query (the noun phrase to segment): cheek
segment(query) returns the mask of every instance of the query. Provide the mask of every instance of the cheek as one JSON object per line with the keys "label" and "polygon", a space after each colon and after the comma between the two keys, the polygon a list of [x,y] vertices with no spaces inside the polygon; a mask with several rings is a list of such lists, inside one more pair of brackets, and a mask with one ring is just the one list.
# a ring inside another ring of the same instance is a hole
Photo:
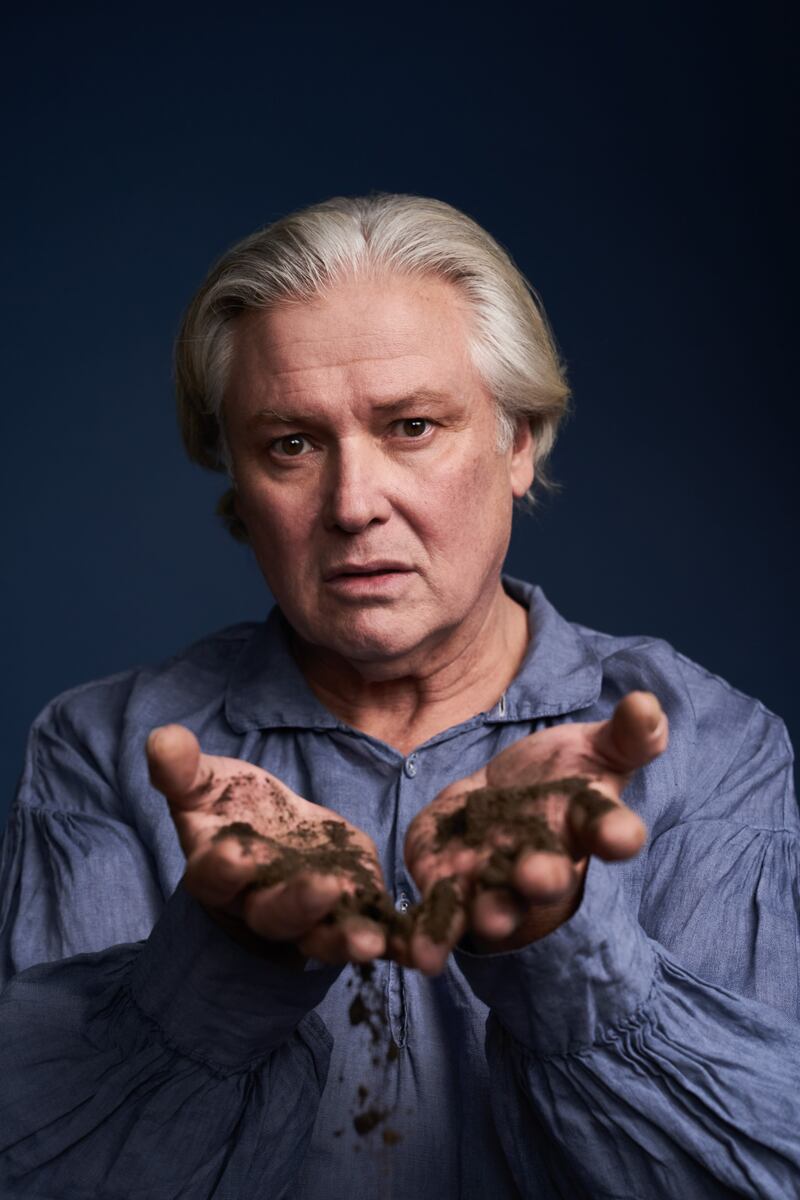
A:
{"label": "cheek", "polygon": [[267,551],[275,558],[281,559],[286,558],[296,559],[303,545],[308,543],[313,517],[310,503],[298,496],[283,490],[277,493],[273,490],[262,487],[250,488],[245,484],[240,485],[240,510],[254,549]]}
{"label": "cheek", "polygon": [[263,577],[269,589],[278,602],[283,605],[296,606],[298,599],[307,595],[314,564],[313,541],[310,531],[302,522],[300,514],[281,506],[259,504],[252,507],[250,518],[245,515],[251,549]]}
{"label": "cheek", "polygon": [[510,485],[504,476],[503,461],[500,456],[489,457],[484,453],[476,453],[440,478],[439,490],[442,507],[446,507],[454,521],[463,520],[469,514],[473,522],[481,526],[492,527],[505,512],[507,496],[510,505]]}
{"label": "cheek", "polygon": [[488,460],[485,454],[476,454],[445,471],[437,471],[416,481],[416,485],[408,489],[407,500],[417,530],[431,552],[461,564],[486,559],[487,553],[501,546],[503,555],[511,521],[512,501],[508,481],[503,479],[502,459]]}

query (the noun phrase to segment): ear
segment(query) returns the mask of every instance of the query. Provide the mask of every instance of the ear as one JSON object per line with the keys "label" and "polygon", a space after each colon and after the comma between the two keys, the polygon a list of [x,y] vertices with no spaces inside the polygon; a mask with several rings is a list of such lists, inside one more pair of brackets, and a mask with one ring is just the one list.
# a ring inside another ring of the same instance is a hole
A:
{"label": "ear", "polygon": [[514,440],[511,450],[511,456],[509,464],[509,473],[514,499],[520,499],[525,495],[532,485],[534,477],[534,455],[536,443],[529,421],[524,417],[519,417],[517,422]]}
{"label": "ear", "polygon": [[249,541],[246,527],[242,517],[238,494],[232,486],[221,497],[217,505],[216,512],[222,519],[225,526],[230,534],[238,541],[245,542]]}
{"label": "ear", "polygon": [[234,481],[231,490],[231,506],[237,526],[238,535],[240,540],[244,541],[248,541],[248,533],[242,510],[241,498]]}

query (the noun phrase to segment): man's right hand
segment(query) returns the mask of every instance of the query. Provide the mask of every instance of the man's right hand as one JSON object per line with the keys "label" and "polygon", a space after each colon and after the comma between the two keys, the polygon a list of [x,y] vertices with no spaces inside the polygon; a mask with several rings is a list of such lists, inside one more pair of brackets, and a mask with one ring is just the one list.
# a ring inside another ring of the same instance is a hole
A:
{"label": "man's right hand", "polygon": [[245,945],[252,945],[253,935],[268,942],[294,943],[302,954],[329,963],[369,960],[386,953],[386,938],[380,924],[347,911],[346,897],[361,889],[385,894],[382,874],[375,846],[367,835],[330,810],[304,800],[265,770],[236,759],[202,754],[197,738],[182,725],[170,725],[155,729],[148,738],[147,751],[151,782],[166,798],[187,863],[183,882],[185,889]]}

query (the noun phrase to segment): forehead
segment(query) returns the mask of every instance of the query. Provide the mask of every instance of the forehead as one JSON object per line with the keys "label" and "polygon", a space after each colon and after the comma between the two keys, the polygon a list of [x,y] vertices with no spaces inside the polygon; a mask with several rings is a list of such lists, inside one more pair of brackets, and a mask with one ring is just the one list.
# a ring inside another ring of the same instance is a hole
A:
{"label": "forehead", "polygon": [[349,391],[366,394],[401,388],[462,388],[475,373],[469,353],[472,317],[462,296],[449,282],[433,278],[383,277],[341,282],[310,302],[284,304],[272,310],[248,313],[236,322],[230,378],[231,391],[244,401],[267,393],[285,396]]}

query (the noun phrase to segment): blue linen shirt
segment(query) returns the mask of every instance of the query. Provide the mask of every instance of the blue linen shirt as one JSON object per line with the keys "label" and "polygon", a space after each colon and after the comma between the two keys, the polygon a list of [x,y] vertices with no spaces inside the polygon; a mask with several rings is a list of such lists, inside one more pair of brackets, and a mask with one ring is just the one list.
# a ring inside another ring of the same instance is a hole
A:
{"label": "blue linen shirt", "polygon": [[[506,590],[530,609],[530,646],[518,674],[495,707],[433,737],[407,756],[336,719],[312,694],[290,655],[282,615],[221,631],[163,664],[88,684],[56,699],[36,721],[0,860],[0,1197],[45,1200],[274,1200],[494,1200],[599,1197],[787,1197],[800,1195],[800,1079],[797,812],[788,739],[779,718],[659,640],[604,635],[563,620],[538,588],[505,577]],[[401,908],[419,897],[401,856],[408,822],[446,785],[476,770],[518,738],[555,722],[605,719],[630,689],[653,690],[670,718],[668,752],[637,774],[624,797],[649,826],[649,844],[636,859],[615,865],[591,860],[581,905],[571,920],[543,940],[513,953],[477,956],[460,947],[439,979],[379,962],[376,977],[398,1053],[396,1063],[374,1066],[364,1030],[349,1024],[350,971],[310,962],[301,973],[253,955],[230,939],[179,886],[185,862],[164,800],[148,782],[143,744],[152,727],[174,721],[193,729],[205,750],[266,767],[304,797],[326,804],[369,833],[378,847],[388,888]],[[398,1145],[356,1135],[351,1122],[359,1084],[391,1112]]]}

